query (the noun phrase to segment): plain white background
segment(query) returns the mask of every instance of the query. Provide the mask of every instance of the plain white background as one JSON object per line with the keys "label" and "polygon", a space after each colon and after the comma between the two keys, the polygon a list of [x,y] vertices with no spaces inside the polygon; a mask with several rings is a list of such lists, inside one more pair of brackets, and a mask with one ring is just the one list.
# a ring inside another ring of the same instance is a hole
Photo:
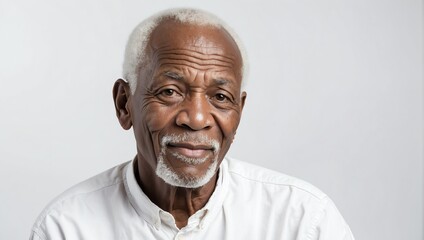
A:
{"label": "plain white background", "polygon": [[139,21],[155,12],[169,7],[186,6],[196,7],[211,11],[225,20],[237,31],[247,47],[251,68],[248,86],[248,99],[236,140],[229,155],[307,180],[331,196],[349,224],[357,239],[366,240],[418,240],[423,239],[423,16],[423,2],[416,0],[337,0],[307,1],[303,0],[263,1],[148,1],[123,0],[60,1],[0,0],[0,113],[0,239],[28,239],[32,223],[45,205],[54,197],[72,185],[124,161],[132,159],[135,153],[135,146],[131,131],[122,131],[115,117],[111,92],[113,81],[120,77],[125,43],[130,31]]}

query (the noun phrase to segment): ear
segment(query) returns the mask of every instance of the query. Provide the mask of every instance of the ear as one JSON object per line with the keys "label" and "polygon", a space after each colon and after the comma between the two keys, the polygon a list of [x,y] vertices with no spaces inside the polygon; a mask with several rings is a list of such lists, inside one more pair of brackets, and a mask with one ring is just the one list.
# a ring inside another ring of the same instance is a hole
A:
{"label": "ear", "polygon": [[118,79],[115,83],[113,89],[113,96],[116,113],[119,122],[123,129],[127,130],[131,128],[132,124],[130,106],[131,106],[130,99],[132,94],[131,93],[130,88],[128,83],[122,79]]}
{"label": "ear", "polygon": [[241,95],[241,112],[243,110],[247,96],[247,94],[244,90]]}
{"label": "ear", "polygon": [[[247,96],[247,94],[244,90],[241,95],[241,105],[240,114],[242,113],[245,103]],[[236,132],[235,132],[231,141],[232,144],[235,138]]]}

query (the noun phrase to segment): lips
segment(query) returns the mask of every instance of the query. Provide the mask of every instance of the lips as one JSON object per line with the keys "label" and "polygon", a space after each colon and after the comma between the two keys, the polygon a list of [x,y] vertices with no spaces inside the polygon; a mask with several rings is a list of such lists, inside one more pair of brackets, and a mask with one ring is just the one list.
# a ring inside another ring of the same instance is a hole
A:
{"label": "lips", "polygon": [[213,146],[204,145],[200,144],[184,143],[170,143],[166,146],[170,149],[168,150],[174,151],[184,156],[191,158],[202,158],[209,154],[213,152],[214,148]]}

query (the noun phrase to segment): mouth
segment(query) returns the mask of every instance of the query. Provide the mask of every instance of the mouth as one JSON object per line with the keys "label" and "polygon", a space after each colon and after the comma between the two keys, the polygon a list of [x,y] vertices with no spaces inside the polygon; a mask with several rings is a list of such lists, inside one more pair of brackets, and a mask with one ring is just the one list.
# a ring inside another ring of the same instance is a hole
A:
{"label": "mouth", "polygon": [[212,160],[219,151],[220,146],[218,141],[212,139],[205,135],[197,135],[197,136],[185,134],[176,135],[172,134],[170,135],[166,135],[161,138],[162,153],[167,157],[168,161],[172,161],[171,159],[179,160],[177,162],[173,161],[174,163],[179,165],[182,163],[190,165],[197,165],[209,162],[208,160]]}
{"label": "mouth", "polygon": [[201,144],[185,143],[172,143],[172,142],[167,144],[167,146],[173,153],[174,151],[176,155],[181,155],[190,158],[203,158],[207,156],[215,151],[215,147],[213,146]]}

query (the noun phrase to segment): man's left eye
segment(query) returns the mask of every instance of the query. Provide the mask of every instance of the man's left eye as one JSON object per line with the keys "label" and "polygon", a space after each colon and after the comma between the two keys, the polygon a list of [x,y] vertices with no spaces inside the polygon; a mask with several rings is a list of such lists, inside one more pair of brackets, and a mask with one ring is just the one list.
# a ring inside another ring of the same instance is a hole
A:
{"label": "man's left eye", "polygon": [[215,97],[216,100],[220,102],[223,102],[229,99],[228,98],[226,95],[222,94],[216,94]]}

